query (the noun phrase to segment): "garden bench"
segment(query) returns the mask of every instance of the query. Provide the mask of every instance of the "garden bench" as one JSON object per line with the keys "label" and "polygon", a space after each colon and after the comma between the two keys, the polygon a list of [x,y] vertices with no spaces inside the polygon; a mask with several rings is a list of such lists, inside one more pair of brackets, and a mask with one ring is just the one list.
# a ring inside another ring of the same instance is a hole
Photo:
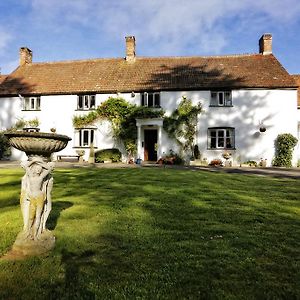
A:
{"label": "garden bench", "polygon": [[66,159],[67,160],[74,160],[79,161],[79,155],[58,155],[57,158],[58,161],[61,161]]}

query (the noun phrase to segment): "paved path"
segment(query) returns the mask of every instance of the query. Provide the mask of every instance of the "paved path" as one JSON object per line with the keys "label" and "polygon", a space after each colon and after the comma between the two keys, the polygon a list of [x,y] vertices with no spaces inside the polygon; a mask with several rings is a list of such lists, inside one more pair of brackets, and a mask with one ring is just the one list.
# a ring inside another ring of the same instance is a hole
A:
{"label": "paved path", "polygon": [[[150,167],[178,169],[183,169],[199,171],[214,172],[226,173],[241,174],[264,176],[269,176],[279,178],[287,178],[300,179],[300,168],[289,168],[291,169],[283,168],[262,168],[240,167],[233,167],[229,168],[221,167],[187,166],[169,166],[171,165],[162,166],[154,164],[136,165],[131,165],[123,163],[92,164],[94,165],[85,163],[83,164],[67,162],[56,162],[56,168],[88,168],[92,167],[97,168],[131,168]],[[0,169],[20,168],[20,161],[0,161]]]}

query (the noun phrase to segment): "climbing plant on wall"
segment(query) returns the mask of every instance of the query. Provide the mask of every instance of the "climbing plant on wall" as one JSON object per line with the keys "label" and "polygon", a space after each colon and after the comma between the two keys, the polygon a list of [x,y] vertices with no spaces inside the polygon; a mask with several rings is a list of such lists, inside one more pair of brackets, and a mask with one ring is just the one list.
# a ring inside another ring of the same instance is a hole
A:
{"label": "climbing plant on wall", "polygon": [[173,137],[179,145],[181,149],[181,155],[185,153],[190,151],[192,153],[197,126],[197,117],[202,111],[202,106],[200,102],[194,106],[191,100],[183,96],[181,101],[177,109],[168,117],[164,117],[164,129],[172,139]]}
{"label": "climbing plant on wall", "polygon": [[296,146],[298,141],[296,137],[295,138],[292,134],[286,133],[284,134],[280,134],[275,141],[275,157],[273,161],[273,166],[284,167],[291,167],[292,165],[292,160],[293,150],[295,146]]}

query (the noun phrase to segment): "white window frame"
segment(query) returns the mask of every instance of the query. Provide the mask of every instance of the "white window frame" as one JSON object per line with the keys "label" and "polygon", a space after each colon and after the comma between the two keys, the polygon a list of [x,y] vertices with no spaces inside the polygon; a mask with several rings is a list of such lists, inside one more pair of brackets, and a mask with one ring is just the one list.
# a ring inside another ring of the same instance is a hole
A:
{"label": "white window frame", "polygon": [[208,128],[208,132],[207,137],[208,137],[207,142],[208,149],[214,150],[217,149],[235,149],[235,128],[231,127],[217,127],[213,128]]}
{"label": "white window frame", "polygon": [[95,145],[95,128],[81,128],[76,130],[78,130],[78,146],[81,147],[90,147],[93,142],[94,147]]}
{"label": "white window frame", "polygon": [[227,107],[231,107],[232,105],[232,92],[230,91],[211,91],[211,95],[210,106]]}
{"label": "white window frame", "polygon": [[[77,95],[77,110],[92,110],[96,108],[96,95]],[[81,101],[81,105],[80,103]]]}
{"label": "white window frame", "polygon": [[23,110],[30,111],[37,111],[41,110],[41,103],[40,96],[35,96],[33,97],[24,97],[23,100]]}
{"label": "white window frame", "polygon": [[[141,106],[148,107],[156,108],[160,108],[161,107],[161,103],[160,94],[159,92],[143,92],[145,93],[141,93]],[[151,102],[149,106],[149,96],[153,97],[152,98],[152,104],[151,106]],[[158,99],[158,104],[156,104],[156,96]]]}

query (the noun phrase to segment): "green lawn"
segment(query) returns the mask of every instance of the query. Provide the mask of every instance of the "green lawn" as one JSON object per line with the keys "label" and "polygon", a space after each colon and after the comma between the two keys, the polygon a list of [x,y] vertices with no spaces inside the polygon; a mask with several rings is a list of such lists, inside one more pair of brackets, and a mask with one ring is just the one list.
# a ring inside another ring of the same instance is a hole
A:
{"label": "green lawn", "polygon": [[[155,168],[131,169],[57,169],[54,173],[53,208],[48,225],[57,238],[55,250],[45,257],[36,257],[21,261],[0,261],[0,299],[300,299],[300,180],[271,178],[262,176],[213,173],[201,171]],[[20,180],[24,172],[20,169],[5,170],[0,169],[0,254],[6,254],[22,226],[19,204]]]}

